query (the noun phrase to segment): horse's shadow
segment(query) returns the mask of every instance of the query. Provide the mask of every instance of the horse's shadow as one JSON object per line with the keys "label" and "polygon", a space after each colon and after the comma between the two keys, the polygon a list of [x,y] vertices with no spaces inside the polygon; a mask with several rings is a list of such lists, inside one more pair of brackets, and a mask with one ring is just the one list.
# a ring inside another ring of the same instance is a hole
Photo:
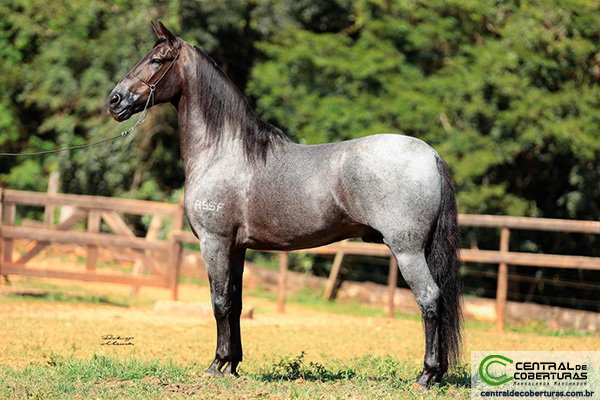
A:
{"label": "horse's shadow", "polygon": [[[302,352],[300,355],[288,360],[281,360],[277,363],[275,363],[267,370],[254,375],[254,378],[260,381],[269,382],[294,381],[299,380],[317,382],[333,382],[347,380],[361,380],[375,382],[393,382],[394,385],[399,387],[412,385],[418,374],[412,374],[405,371],[391,370],[386,373],[368,374],[357,372],[357,369],[352,367],[333,370],[329,369],[318,363],[305,361],[305,352]],[[471,381],[470,366],[466,365],[459,365],[446,374],[442,381],[434,386],[440,388],[451,386],[458,388],[471,388]]]}

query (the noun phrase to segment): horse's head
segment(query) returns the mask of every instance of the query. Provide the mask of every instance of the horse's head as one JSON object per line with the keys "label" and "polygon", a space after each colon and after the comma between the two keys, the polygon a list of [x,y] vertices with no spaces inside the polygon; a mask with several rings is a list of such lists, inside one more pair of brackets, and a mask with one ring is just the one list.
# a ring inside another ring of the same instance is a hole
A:
{"label": "horse's head", "polygon": [[133,67],[131,71],[120,81],[110,93],[108,110],[110,115],[117,121],[125,121],[134,114],[143,110],[151,93],[153,97],[148,104],[148,108],[155,104],[164,103],[174,100],[181,91],[182,84],[180,75],[175,65],[179,57],[182,45],[182,41],[171,33],[160,20],[158,29],[152,22],[153,28],[158,38],[153,49]]}

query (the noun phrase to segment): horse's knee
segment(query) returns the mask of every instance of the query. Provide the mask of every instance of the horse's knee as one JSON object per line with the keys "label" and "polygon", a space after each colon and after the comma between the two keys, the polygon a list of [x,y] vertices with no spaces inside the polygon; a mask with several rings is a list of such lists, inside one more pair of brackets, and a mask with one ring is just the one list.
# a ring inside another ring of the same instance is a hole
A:
{"label": "horse's knee", "polygon": [[227,316],[231,310],[231,300],[224,296],[213,296],[212,302],[213,310],[215,317],[220,318]]}

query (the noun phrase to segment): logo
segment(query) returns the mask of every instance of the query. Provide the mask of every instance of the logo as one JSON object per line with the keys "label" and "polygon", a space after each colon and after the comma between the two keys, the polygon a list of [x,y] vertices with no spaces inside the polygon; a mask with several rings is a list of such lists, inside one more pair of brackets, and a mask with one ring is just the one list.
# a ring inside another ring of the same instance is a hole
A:
{"label": "logo", "polygon": [[502,375],[492,374],[492,370],[491,372],[489,367],[494,366],[493,370],[494,369],[499,369],[498,366],[506,367],[508,363],[512,364],[513,360],[503,356],[499,355],[489,355],[482,360],[479,366],[479,374],[482,380],[488,384],[494,386],[498,386],[510,381],[514,379],[514,377],[508,377],[505,371]]}
{"label": "logo", "polygon": [[600,399],[597,394],[600,393],[600,351],[472,351],[471,356],[471,400],[489,400],[500,397],[507,400],[532,399],[560,399],[569,400]]}

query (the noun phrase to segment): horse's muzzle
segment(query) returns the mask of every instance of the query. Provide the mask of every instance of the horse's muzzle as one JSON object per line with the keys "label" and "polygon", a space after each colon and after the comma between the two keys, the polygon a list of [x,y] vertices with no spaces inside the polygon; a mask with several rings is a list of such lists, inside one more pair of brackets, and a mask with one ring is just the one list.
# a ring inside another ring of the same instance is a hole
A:
{"label": "horse's muzzle", "polygon": [[135,95],[130,91],[126,89],[122,89],[117,86],[112,91],[109,96],[108,113],[117,121],[121,122],[130,118],[134,112]]}

